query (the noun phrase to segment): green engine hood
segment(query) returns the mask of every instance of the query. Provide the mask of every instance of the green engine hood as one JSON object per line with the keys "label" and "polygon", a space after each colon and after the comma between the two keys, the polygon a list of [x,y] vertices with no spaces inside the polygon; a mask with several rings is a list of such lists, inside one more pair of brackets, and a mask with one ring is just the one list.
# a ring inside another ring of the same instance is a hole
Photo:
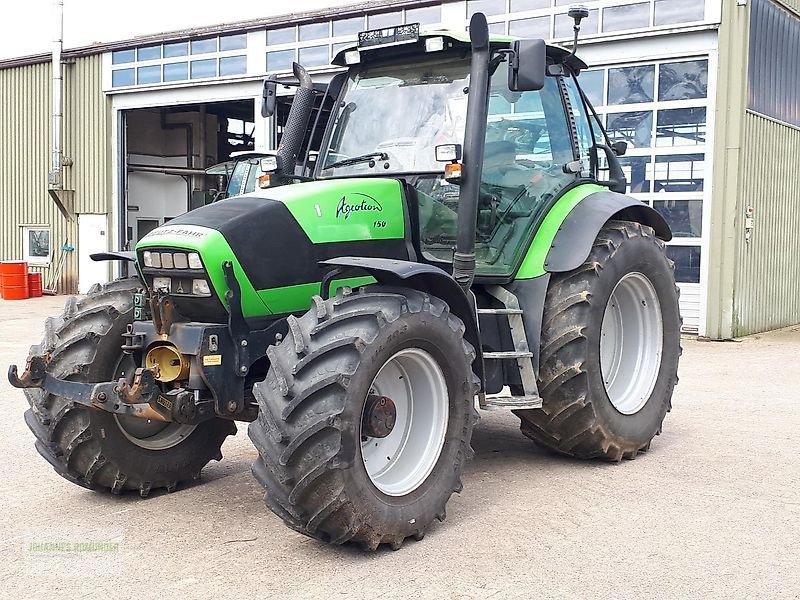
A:
{"label": "green engine hood", "polygon": [[[317,263],[328,258],[349,255],[407,259],[406,214],[401,183],[393,179],[343,179],[301,183],[264,190],[218,202],[187,213],[152,231],[136,245],[137,257],[145,249],[182,249],[199,252],[215,292],[224,306],[227,288],[221,264],[230,259],[242,291],[242,304],[245,317],[255,317],[307,310],[311,296],[319,292],[319,283],[324,273]],[[367,278],[337,281],[338,285],[356,285],[371,281]],[[139,265],[147,282],[147,271],[139,260]]]}

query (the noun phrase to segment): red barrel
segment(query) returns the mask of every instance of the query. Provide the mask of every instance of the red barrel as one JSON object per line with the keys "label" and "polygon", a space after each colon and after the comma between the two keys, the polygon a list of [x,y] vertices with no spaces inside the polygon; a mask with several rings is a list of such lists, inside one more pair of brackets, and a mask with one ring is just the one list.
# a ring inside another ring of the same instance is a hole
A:
{"label": "red barrel", "polygon": [[28,283],[28,272],[27,263],[23,261],[2,261],[0,264],[0,288],[2,288],[2,299],[14,300],[27,299],[29,296]]}
{"label": "red barrel", "polygon": [[28,283],[29,297],[34,298],[43,296],[42,279],[42,272],[28,272]]}

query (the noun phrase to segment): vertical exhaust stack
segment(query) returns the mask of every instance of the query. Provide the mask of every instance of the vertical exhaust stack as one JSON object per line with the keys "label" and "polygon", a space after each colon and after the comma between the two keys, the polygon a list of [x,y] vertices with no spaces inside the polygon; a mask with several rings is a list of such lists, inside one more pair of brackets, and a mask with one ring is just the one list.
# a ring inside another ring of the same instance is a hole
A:
{"label": "vertical exhaust stack", "polygon": [[297,63],[293,63],[294,76],[299,80],[300,85],[296,92],[289,114],[282,138],[276,153],[281,172],[287,175],[293,175],[301,147],[306,134],[309,121],[314,105],[314,94],[312,78],[303,67]]}
{"label": "vertical exhaust stack", "polygon": [[466,129],[463,152],[464,173],[460,188],[456,248],[453,260],[453,277],[465,292],[469,291],[473,283],[476,265],[475,242],[479,194],[484,155],[484,146],[487,124],[489,80],[489,33],[486,17],[481,13],[477,13],[472,16],[469,30],[472,50]]}
{"label": "vertical exhaust stack", "polygon": [[62,102],[62,78],[61,57],[63,42],[63,11],[64,5],[63,0],[54,0],[55,16],[53,45],[52,50],[52,146],[51,168],[48,181],[50,189],[60,190],[62,185],[61,171],[62,163],[62,150],[61,146],[63,113]]}

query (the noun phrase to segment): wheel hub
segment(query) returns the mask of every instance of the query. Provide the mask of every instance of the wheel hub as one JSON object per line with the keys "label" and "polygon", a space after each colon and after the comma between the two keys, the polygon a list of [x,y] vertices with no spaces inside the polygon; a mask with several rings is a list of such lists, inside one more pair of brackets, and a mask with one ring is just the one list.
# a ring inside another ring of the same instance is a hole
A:
{"label": "wheel hub", "polygon": [[362,425],[362,435],[373,438],[385,438],[391,433],[395,426],[397,415],[397,410],[393,401],[389,397],[372,394],[367,397],[364,411]]}

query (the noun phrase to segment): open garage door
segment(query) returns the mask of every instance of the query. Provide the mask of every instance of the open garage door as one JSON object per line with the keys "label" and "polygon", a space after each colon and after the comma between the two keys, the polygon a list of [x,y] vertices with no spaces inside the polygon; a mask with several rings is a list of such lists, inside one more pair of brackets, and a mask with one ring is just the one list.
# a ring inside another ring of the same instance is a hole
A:
{"label": "open garage door", "polygon": [[178,215],[209,202],[225,182],[214,176],[208,176],[205,171],[208,166],[228,160],[234,153],[254,150],[255,108],[253,98],[173,107],[157,107],[125,110],[125,185],[124,189],[126,225],[126,240],[130,246],[150,231]]}

